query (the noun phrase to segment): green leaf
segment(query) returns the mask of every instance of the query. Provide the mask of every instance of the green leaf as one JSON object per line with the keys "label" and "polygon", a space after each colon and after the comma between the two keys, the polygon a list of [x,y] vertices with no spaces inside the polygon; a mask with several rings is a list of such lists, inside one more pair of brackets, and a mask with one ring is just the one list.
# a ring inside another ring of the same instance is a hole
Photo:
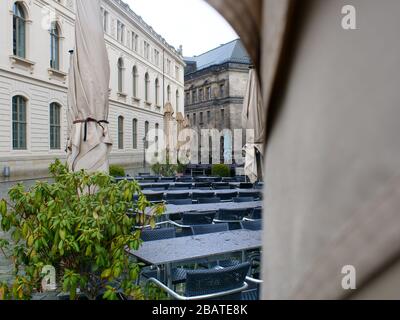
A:
{"label": "green leaf", "polygon": [[103,271],[101,275],[101,278],[105,279],[110,277],[111,275],[112,270],[111,269],[107,269]]}

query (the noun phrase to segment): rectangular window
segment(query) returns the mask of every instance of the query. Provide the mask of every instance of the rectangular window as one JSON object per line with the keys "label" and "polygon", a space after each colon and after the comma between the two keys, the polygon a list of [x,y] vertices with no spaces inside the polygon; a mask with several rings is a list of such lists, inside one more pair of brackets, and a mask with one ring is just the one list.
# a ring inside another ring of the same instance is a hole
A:
{"label": "rectangular window", "polygon": [[134,49],[137,53],[138,49],[138,40],[139,36],[135,34],[134,39]]}
{"label": "rectangular window", "polygon": [[201,126],[204,122],[203,121],[203,112],[200,112],[200,124]]}
{"label": "rectangular window", "polygon": [[193,117],[193,124],[196,125],[196,115],[194,112]]}
{"label": "rectangular window", "polygon": [[26,139],[26,129],[27,125],[26,116],[26,102],[24,98],[20,96],[15,96],[17,97],[13,97],[12,104],[12,122],[13,144],[13,150],[26,150],[27,146]]}
{"label": "rectangular window", "polygon": [[197,101],[197,90],[193,90],[192,93],[192,103],[196,103]]}
{"label": "rectangular window", "polygon": [[61,136],[60,138],[61,130],[61,122],[60,117],[61,113],[60,111],[61,107],[57,104],[56,103],[52,103],[51,105],[50,103],[50,149],[55,150],[59,150],[61,147]]}
{"label": "rectangular window", "polygon": [[167,74],[169,74],[170,76],[171,72],[171,60],[169,59],[167,59]]}
{"label": "rectangular window", "polygon": [[207,122],[210,123],[211,121],[211,112],[209,111],[207,111]]}
{"label": "rectangular window", "polygon": [[180,79],[180,69],[177,65],[175,68],[175,79],[179,81]]}
{"label": "rectangular window", "polygon": [[124,42],[125,35],[124,37],[125,30],[125,27],[123,23],[118,20],[117,23],[117,41],[121,43],[125,43]]}
{"label": "rectangular window", "polygon": [[221,98],[225,96],[225,86],[226,85],[222,84],[220,86],[220,96]]}
{"label": "rectangular window", "polygon": [[158,50],[156,49],[154,49],[154,64],[157,66],[159,66],[159,58],[160,54]]}
{"label": "rectangular window", "polygon": [[206,98],[207,100],[211,100],[211,87],[207,87],[206,92],[207,92],[206,95],[207,95]]}
{"label": "rectangular window", "polygon": [[137,129],[138,131],[137,124],[138,123],[137,119],[134,119],[133,122],[132,126],[133,138],[133,149],[137,149],[138,141],[138,134]]}
{"label": "rectangular window", "polygon": [[118,119],[118,149],[122,150],[124,147],[124,132],[123,125],[124,119],[121,115]]}
{"label": "rectangular window", "polygon": [[186,92],[186,104],[189,105],[190,103],[190,92]]}
{"label": "rectangular window", "polygon": [[203,89],[199,89],[199,102],[203,101],[204,97],[204,94]]}
{"label": "rectangular window", "polygon": [[224,109],[221,109],[221,122],[224,123],[225,123],[225,116]]}
{"label": "rectangular window", "polygon": [[53,69],[59,70],[60,63],[59,62],[59,52],[60,42],[59,44],[60,39],[59,34],[59,30],[56,23],[52,23],[50,31],[50,67]]}
{"label": "rectangular window", "polygon": [[149,147],[148,139],[149,127],[149,123],[147,120],[145,123],[145,129],[144,144],[144,149],[148,149]]}
{"label": "rectangular window", "polygon": [[148,44],[145,40],[144,43],[144,57],[147,59],[149,59],[149,55],[150,47],[149,42]]}
{"label": "rectangular window", "polygon": [[102,12],[103,24],[103,29],[105,33],[108,33],[108,24],[109,14],[106,10],[102,8]]}
{"label": "rectangular window", "polygon": [[[13,19],[13,54],[22,58],[25,58],[26,53],[25,48],[25,23],[26,23],[24,18],[22,15],[22,11],[17,13],[14,12]],[[13,5],[17,7],[17,4]],[[19,4],[18,7],[20,6]]]}

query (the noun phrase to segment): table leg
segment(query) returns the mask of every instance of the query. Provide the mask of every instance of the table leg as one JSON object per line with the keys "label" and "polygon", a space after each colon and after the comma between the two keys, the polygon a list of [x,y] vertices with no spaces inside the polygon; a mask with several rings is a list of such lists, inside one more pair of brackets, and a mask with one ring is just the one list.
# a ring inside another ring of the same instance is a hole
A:
{"label": "table leg", "polygon": [[172,264],[170,263],[169,262],[166,266],[166,272],[167,286],[172,289]]}

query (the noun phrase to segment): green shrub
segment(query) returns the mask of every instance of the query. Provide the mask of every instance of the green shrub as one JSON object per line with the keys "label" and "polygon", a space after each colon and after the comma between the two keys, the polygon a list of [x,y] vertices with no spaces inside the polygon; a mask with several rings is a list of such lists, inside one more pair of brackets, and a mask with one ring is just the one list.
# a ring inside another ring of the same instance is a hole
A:
{"label": "green shrub", "polygon": [[[0,241],[0,252],[13,261],[15,270],[11,285],[0,283],[0,299],[31,299],[33,294],[41,290],[42,272],[44,266],[53,266],[56,270],[58,290],[69,293],[71,299],[76,299],[77,288],[89,299],[96,299],[102,291],[104,300],[117,300],[117,291],[135,299],[141,299],[145,297],[142,289],[134,283],[140,272],[140,265],[130,258],[125,249],[136,250],[141,246],[141,231],[134,228],[139,225],[150,225],[154,227],[156,217],[164,211],[164,205],[150,206],[136,181],[112,182],[112,177],[103,173],[88,174],[84,171],[73,173],[58,160],[49,167],[55,183],[38,182],[28,190],[20,183],[9,190],[9,200],[0,200],[1,225],[0,230],[11,233],[13,244],[4,240]],[[134,193],[140,195],[137,202],[132,201]],[[129,210],[135,212],[134,218],[128,215]]]}
{"label": "green shrub", "polygon": [[170,164],[168,160],[167,163],[163,164],[157,163],[151,166],[152,171],[157,175],[160,175],[164,177],[169,177],[173,176],[177,173],[178,169],[178,165]]}
{"label": "green shrub", "polygon": [[179,163],[178,162],[177,169],[177,173],[184,174],[187,168],[187,165]]}
{"label": "green shrub", "polygon": [[115,165],[110,165],[110,167],[109,171],[111,176],[116,177],[125,177],[125,171],[123,167]]}
{"label": "green shrub", "polygon": [[216,164],[212,166],[212,174],[213,176],[226,177],[230,177],[230,169],[228,165],[222,164]]}

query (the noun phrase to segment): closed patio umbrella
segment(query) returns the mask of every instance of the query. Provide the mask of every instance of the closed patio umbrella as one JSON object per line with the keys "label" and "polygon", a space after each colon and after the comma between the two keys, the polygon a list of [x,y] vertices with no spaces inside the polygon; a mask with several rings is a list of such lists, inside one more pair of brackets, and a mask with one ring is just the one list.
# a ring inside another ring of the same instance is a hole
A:
{"label": "closed patio umbrella", "polygon": [[109,94],[110,69],[101,20],[100,1],[76,0],[75,49],[71,56],[71,62],[69,74],[68,106],[69,135],[67,149],[67,162],[70,170],[77,171],[84,169],[90,172],[100,171],[108,173],[109,167],[108,156],[112,147],[112,141],[109,134],[108,124],[109,102],[108,98]]}
{"label": "closed patio umbrella", "polygon": [[247,129],[246,140],[246,144],[244,148],[246,154],[244,171],[245,169],[245,174],[251,182],[254,182],[261,179],[263,175],[262,169],[264,137],[265,134],[264,129],[265,128],[264,117],[265,113],[263,109],[260,87],[256,71],[250,68],[248,84],[243,106],[242,123],[243,128]]}

